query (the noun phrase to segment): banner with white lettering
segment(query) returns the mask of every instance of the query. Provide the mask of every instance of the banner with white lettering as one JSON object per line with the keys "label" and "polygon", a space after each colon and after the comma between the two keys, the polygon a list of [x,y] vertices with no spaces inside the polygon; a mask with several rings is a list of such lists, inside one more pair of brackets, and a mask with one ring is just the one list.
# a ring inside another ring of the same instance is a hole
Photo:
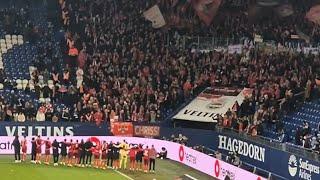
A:
{"label": "banner with white lettering", "polygon": [[246,96],[250,96],[251,91],[248,91],[248,88],[243,89],[224,87],[217,87],[215,88],[207,88],[173,117],[174,119],[191,121],[206,122],[217,122],[218,114],[223,115],[227,112],[229,108],[231,109],[235,103],[237,101],[240,106]]}
{"label": "banner with white lettering", "polygon": [[309,53],[314,55],[318,55],[320,50],[320,48],[316,47],[303,47],[303,53],[305,54],[309,54]]}
{"label": "banner with white lettering", "polygon": [[[212,148],[217,150],[224,154],[228,154],[230,152],[234,152],[238,154],[241,161],[248,163],[259,168],[264,169],[284,179],[302,179],[307,180],[320,179],[320,163],[311,159],[303,158],[285,151],[283,151],[261,144],[248,140],[243,139],[241,136],[236,136],[228,135],[224,133],[216,133],[212,141],[214,143]],[[256,137],[248,137],[251,138],[258,138]]]}
{"label": "banner with white lettering", "polygon": [[106,124],[102,123],[99,127],[94,123],[77,123],[65,122],[61,123],[45,122],[26,122],[22,123],[12,122],[0,122],[0,136],[13,136],[17,135],[22,136],[34,136],[38,135],[45,136],[80,136],[95,135],[97,136],[108,135],[110,134]]}

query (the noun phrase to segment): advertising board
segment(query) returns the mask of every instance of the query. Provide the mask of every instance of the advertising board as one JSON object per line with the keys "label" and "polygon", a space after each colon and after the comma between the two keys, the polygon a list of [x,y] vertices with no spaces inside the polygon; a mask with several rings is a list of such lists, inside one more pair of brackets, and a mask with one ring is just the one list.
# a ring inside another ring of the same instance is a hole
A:
{"label": "advertising board", "polygon": [[[151,148],[152,144],[159,153],[162,147],[166,148],[168,153],[167,156],[170,159],[186,165],[211,176],[223,180],[227,175],[233,180],[247,179],[254,180],[262,180],[266,179],[257,175],[212,157],[177,143],[161,140],[144,138],[130,137],[103,136],[89,137],[91,136],[77,136],[63,137],[60,136],[56,137],[50,137],[50,141],[55,139],[60,142],[67,138],[68,142],[71,138],[73,141],[78,140],[85,140],[89,139],[94,143],[92,144],[97,144],[104,140],[108,142],[112,141],[115,142],[120,142],[126,140],[130,144],[142,144]],[[0,154],[13,154],[11,143],[15,137],[8,137],[0,136]],[[30,154],[30,148],[31,144],[29,136],[27,140],[28,144],[28,148],[27,150]],[[44,136],[43,139],[47,139]]]}
{"label": "advertising board", "polygon": [[110,135],[106,124],[104,123],[99,126],[93,123],[69,122],[56,122],[58,123],[50,122],[26,122],[22,123],[16,122],[0,122],[0,136],[12,136],[16,135],[21,136],[34,136],[38,135],[45,136],[87,136],[91,135],[102,136]]}

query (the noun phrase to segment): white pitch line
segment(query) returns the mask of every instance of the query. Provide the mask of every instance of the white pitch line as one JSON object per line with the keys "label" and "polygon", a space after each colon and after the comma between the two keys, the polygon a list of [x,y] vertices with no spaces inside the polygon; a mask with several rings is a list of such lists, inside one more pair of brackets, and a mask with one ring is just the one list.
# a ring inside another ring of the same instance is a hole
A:
{"label": "white pitch line", "polygon": [[130,180],[134,180],[134,179],[121,172],[117,170],[113,170],[116,172],[121,175]]}
{"label": "white pitch line", "polygon": [[184,174],[184,175],[193,180],[199,180],[195,178],[190,175],[186,174]]}

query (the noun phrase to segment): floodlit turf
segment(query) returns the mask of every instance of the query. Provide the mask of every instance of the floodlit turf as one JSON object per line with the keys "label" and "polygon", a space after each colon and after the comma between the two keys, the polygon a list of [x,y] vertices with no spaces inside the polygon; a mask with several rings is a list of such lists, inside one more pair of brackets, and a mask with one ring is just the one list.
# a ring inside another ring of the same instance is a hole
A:
{"label": "floodlit turf", "polygon": [[[11,156],[0,156],[0,179],[3,180],[74,180],[109,180],[126,180],[130,179],[139,180],[168,180],[181,179],[190,179],[183,175],[187,174],[199,180],[214,179],[206,175],[193,169],[175,162],[168,160],[156,160],[157,166],[156,173],[132,172],[128,170],[120,170],[120,173],[124,174],[123,176],[117,172],[113,170],[102,170],[91,168],[68,167],[62,166],[54,167],[51,165],[37,165],[29,163],[30,162],[17,164],[15,162],[14,164]],[[125,175],[129,177],[131,178],[128,178],[124,176]]]}

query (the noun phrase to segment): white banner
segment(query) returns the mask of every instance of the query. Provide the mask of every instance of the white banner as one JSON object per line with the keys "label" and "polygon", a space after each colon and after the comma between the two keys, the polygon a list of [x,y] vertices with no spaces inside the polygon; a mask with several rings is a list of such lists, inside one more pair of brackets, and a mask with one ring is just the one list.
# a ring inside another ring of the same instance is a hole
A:
{"label": "white banner", "polygon": [[[81,141],[82,139],[85,141],[89,139],[95,144],[101,143],[103,141],[112,142],[121,142],[125,140],[130,144],[142,144],[150,147],[153,145],[158,152],[160,152],[162,147],[165,147],[167,151],[167,157],[172,160],[176,161],[182,164],[186,165],[199,171],[221,180],[224,180],[227,174],[231,179],[236,180],[248,179],[253,180],[266,180],[266,179],[257,175],[217,159],[177,143],[161,140],[144,138],[130,137],[103,136],[92,137],[88,136],[74,136],[72,137],[49,137],[51,141],[55,139],[58,141],[62,141],[66,138],[68,142],[72,139],[74,143],[76,140]],[[14,138],[13,137],[0,136],[0,154],[14,154],[11,144]],[[28,144],[28,152],[30,152],[30,140],[29,136],[27,140]],[[43,139],[47,139],[44,136]]]}
{"label": "white banner", "polygon": [[229,45],[228,48],[228,53],[231,54],[235,54],[233,53],[239,54],[243,53],[242,52],[243,45],[241,44],[237,44],[239,45]]}
{"label": "white banner", "polygon": [[246,88],[242,90],[234,88],[208,88],[201,93],[192,101],[180,111],[173,117],[174,119],[183,120],[203,122],[216,122],[219,114],[223,116],[228,110],[229,108],[231,109],[236,101],[241,105],[245,97],[251,94],[252,94],[252,90]]}
{"label": "white banner", "polygon": [[158,6],[159,5],[156,5],[152,7],[143,13],[143,16],[148,20],[152,22],[152,27],[155,28],[160,28],[166,25],[165,19],[164,18]]}
{"label": "white banner", "polygon": [[320,50],[320,48],[310,47],[303,47],[303,53],[305,54],[309,54],[310,53],[314,55],[318,55]]}

